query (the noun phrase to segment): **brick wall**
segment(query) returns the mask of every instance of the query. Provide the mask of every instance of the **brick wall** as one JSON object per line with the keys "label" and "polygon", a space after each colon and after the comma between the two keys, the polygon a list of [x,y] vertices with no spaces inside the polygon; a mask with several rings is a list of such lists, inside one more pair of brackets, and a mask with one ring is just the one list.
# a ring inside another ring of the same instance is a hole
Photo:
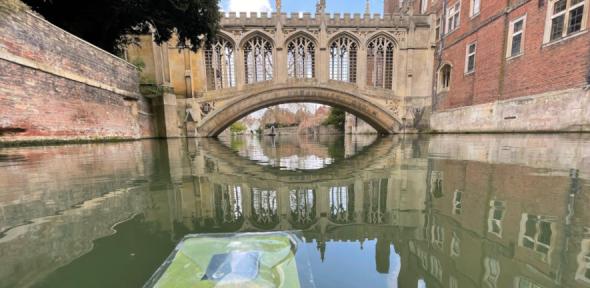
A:
{"label": "brick wall", "polygon": [[[587,20],[586,30],[571,38],[547,44],[543,43],[543,37],[548,4],[547,1],[481,1],[481,9],[479,15],[470,18],[471,0],[461,0],[460,25],[458,29],[446,35],[443,41],[438,42],[439,47],[443,47],[440,61],[435,62],[435,67],[447,63],[453,66],[449,91],[437,94],[437,111],[492,102],[496,100],[504,100],[573,88],[584,88],[587,84],[587,79],[590,69],[590,34],[586,33],[590,24],[590,16]],[[509,22],[526,14],[526,26],[524,32],[524,53],[520,56],[510,59],[506,58],[507,41]],[[465,76],[466,46],[473,42],[477,43],[476,64],[475,73]],[[431,11],[442,17],[443,13],[443,0],[436,0]],[[460,0],[448,0],[449,7]]]}
{"label": "brick wall", "polygon": [[153,120],[150,101],[139,94],[139,75],[135,67],[123,60],[96,47],[53,25],[39,17],[27,12],[4,15],[0,18],[0,97],[0,142],[30,140],[60,140],[114,138],[134,139],[154,136],[153,127]]}

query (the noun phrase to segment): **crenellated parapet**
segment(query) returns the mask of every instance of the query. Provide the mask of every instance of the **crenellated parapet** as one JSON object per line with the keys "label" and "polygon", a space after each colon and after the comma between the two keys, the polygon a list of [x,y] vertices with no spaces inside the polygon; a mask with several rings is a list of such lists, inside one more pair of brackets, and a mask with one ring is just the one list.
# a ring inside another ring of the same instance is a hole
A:
{"label": "crenellated parapet", "polygon": [[225,28],[242,27],[242,28],[255,27],[275,26],[279,22],[286,27],[318,27],[325,23],[328,27],[341,28],[367,28],[371,29],[386,28],[408,28],[413,24],[417,26],[430,26],[430,16],[424,15],[412,16],[400,14],[370,14],[352,13],[314,14],[308,12],[302,13],[268,13],[264,12],[258,13],[234,12],[224,13],[221,19],[221,26]]}

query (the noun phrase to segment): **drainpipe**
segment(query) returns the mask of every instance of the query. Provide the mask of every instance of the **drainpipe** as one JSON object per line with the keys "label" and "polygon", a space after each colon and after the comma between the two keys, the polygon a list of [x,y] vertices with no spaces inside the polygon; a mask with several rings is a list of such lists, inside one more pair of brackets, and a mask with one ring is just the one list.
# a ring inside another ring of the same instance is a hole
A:
{"label": "drainpipe", "polygon": [[439,44],[436,50],[436,57],[437,65],[433,73],[432,86],[431,113],[434,113],[437,109],[436,110],[437,104],[437,85],[438,75],[439,71],[442,66],[442,57],[443,51],[445,47],[445,34],[447,22],[446,21],[447,15],[446,13],[448,4],[448,0],[443,0],[443,12],[440,18],[441,22],[438,38],[439,36]]}

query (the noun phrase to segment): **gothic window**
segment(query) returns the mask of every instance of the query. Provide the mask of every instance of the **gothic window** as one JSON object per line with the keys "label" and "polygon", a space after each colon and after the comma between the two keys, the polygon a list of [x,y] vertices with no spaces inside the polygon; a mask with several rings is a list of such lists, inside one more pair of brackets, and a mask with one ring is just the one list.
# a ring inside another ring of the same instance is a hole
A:
{"label": "gothic window", "polygon": [[356,82],[356,63],[358,46],[354,40],[346,36],[342,36],[333,41],[330,46],[330,65],[329,70],[331,80],[343,81],[352,83]]}
{"label": "gothic window", "polygon": [[288,76],[291,78],[315,78],[315,45],[312,40],[305,36],[301,35],[291,40],[287,45],[287,62]]}
{"label": "gothic window", "polygon": [[394,42],[388,38],[380,36],[369,42],[367,53],[367,86],[386,89],[392,90],[393,85],[393,64]]}
{"label": "gothic window", "polygon": [[250,84],[263,81],[272,80],[273,78],[273,47],[271,42],[265,38],[259,36],[255,36],[247,41],[244,46],[245,80],[247,84]]}
{"label": "gothic window", "polygon": [[452,69],[450,65],[446,64],[440,69],[439,74],[439,79],[438,88],[439,92],[446,91],[449,89],[451,80],[451,73]]}
{"label": "gothic window", "polygon": [[215,90],[224,88],[233,87],[236,85],[235,78],[235,60],[234,47],[232,43],[226,39],[220,37],[217,41],[209,45],[205,51],[207,86],[208,90]]}

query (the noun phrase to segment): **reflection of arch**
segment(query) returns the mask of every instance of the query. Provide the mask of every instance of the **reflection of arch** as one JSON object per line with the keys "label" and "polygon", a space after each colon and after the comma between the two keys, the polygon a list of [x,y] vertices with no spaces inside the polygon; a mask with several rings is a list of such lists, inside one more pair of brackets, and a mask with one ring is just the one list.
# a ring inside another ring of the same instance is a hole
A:
{"label": "reflection of arch", "polygon": [[316,201],[315,190],[311,189],[294,189],[289,192],[290,222],[293,227],[297,229],[301,229],[306,228],[313,224],[316,220]]}
{"label": "reflection of arch", "polygon": [[238,120],[255,111],[271,106],[279,104],[301,102],[310,102],[328,105],[341,108],[346,111],[356,115],[374,127],[381,133],[386,134],[399,132],[400,127],[400,123],[390,111],[378,104],[361,96],[348,91],[340,90],[333,88],[321,88],[311,85],[299,86],[282,88],[268,87],[264,90],[256,90],[249,93],[244,91],[244,95],[221,107],[219,107],[200,122],[197,128],[200,137],[213,137],[219,135],[222,131]]}
{"label": "reflection of arch", "polygon": [[252,213],[251,218],[253,226],[262,229],[271,229],[275,227],[280,221],[278,213],[278,196],[276,190],[269,190],[265,189],[253,188],[251,202],[252,200]]}

